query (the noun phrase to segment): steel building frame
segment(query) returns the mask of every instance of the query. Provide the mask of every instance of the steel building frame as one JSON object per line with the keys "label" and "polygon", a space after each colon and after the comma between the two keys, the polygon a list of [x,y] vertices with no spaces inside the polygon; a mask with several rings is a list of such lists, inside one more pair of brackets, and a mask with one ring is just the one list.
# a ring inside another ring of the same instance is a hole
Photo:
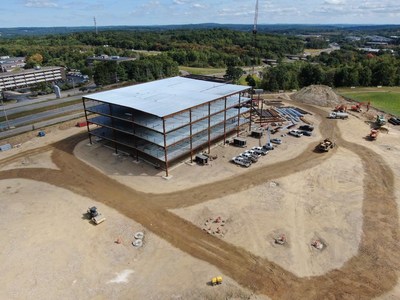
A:
{"label": "steel building frame", "polygon": [[[250,122],[250,118],[244,118],[242,114],[252,111],[245,105],[251,101],[246,96],[250,88],[243,86],[240,91],[224,95],[214,99],[205,101],[199,104],[166,115],[158,116],[141,110],[135,109],[133,105],[129,107],[107,102],[108,101],[92,95],[82,98],[90,143],[92,143],[92,136],[112,143],[116,153],[120,150],[124,150],[133,156],[136,160],[143,159],[165,170],[167,177],[169,167],[172,163],[190,155],[191,162],[196,151],[206,149],[209,154],[212,143],[223,140],[225,144],[228,134],[239,133],[239,127]],[[99,125],[94,129],[89,128],[89,124]],[[89,100],[91,105],[86,105]]]}

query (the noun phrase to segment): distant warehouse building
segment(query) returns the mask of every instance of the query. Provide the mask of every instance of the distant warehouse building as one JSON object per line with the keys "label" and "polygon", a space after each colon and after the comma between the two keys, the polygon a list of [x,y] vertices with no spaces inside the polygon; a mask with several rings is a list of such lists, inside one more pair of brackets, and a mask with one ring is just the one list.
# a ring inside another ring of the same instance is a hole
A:
{"label": "distant warehouse building", "polygon": [[[247,96],[250,87],[223,83],[212,82],[181,77],[175,77],[98,93],[83,97],[86,118],[88,123],[97,124],[97,128],[92,130],[88,127],[90,142],[93,136],[113,146],[115,151],[122,150],[130,154],[137,159],[141,158],[164,169],[168,177],[168,167],[178,160],[189,156],[193,159],[194,152],[206,148],[210,151],[210,146],[217,141],[225,141],[228,135],[238,132],[240,126],[249,123],[250,119],[244,118],[243,114],[250,110],[245,104],[251,100]],[[95,101],[96,105],[87,106],[86,101]]]}
{"label": "distant warehouse building", "polygon": [[42,68],[29,69],[17,72],[12,72],[0,73],[0,90],[11,90],[15,89],[30,86],[42,82],[54,82],[62,80],[65,80],[65,73],[63,67],[40,67]]}

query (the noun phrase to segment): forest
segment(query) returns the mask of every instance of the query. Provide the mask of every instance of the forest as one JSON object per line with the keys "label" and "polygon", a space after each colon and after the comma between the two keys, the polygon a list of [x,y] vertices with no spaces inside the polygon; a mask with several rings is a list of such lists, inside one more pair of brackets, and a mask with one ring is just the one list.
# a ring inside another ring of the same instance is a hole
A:
{"label": "forest", "polygon": [[[304,38],[298,35],[288,34],[284,31],[271,33],[260,30],[256,37],[250,30],[237,30],[229,28],[202,28],[170,29],[150,28],[139,30],[132,29],[108,30],[101,31],[97,34],[87,30],[62,34],[51,34],[28,36],[16,35],[12,37],[0,36],[0,56],[26,56],[27,68],[38,64],[45,66],[62,66],[69,70],[79,70],[93,78],[96,84],[103,85],[121,81],[142,82],[178,75],[180,66],[204,68],[224,68],[235,71],[235,76],[226,76],[237,81],[237,75],[244,74],[240,68],[262,65],[264,59],[277,59],[277,66],[263,68],[261,80],[255,80],[256,87],[271,91],[296,89],[312,84],[325,84],[333,87],[356,86],[373,86],[380,85],[391,86],[400,84],[400,61],[397,43],[400,39],[395,41],[393,53],[382,51],[373,54],[361,52],[357,49],[362,41],[350,42],[345,39],[346,35],[363,32],[360,28],[347,28],[341,31],[338,27],[321,28],[323,33]],[[288,55],[301,55],[305,48],[328,48],[329,40],[341,42],[341,50],[308,57],[304,60],[288,63],[285,58]],[[104,54],[133,57],[137,60],[117,64],[116,62],[96,62],[93,67],[87,64],[87,57]],[[366,32],[395,34],[399,28],[374,28],[366,28]],[[297,32],[307,33],[307,27],[302,26]],[[316,32],[316,27],[309,27],[310,32]],[[294,26],[285,29],[292,32]]]}

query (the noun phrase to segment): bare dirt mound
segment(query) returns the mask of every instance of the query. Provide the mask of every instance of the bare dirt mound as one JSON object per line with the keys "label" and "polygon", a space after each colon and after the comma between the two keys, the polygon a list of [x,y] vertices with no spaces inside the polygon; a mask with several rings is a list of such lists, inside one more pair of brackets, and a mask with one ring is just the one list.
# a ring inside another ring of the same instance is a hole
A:
{"label": "bare dirt mound", "polygon": [[302,89],[291,96],[291,99],[298,102],[326,107],[331,107],[341,103],[343,99],[335,93],[330,87],[323,85],[312,85]]}

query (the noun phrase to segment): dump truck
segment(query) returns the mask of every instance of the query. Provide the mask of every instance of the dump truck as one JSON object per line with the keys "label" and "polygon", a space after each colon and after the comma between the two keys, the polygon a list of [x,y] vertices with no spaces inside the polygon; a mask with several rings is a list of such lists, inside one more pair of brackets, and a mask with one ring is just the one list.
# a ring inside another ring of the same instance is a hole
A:
{"label": "dump truck", "polygon": [[367,136],[369,140],[376,140],[379,133],[379,131],[375,129],[372,129],[369,135]]}
{"label": "dump truck", "polygon": [[317,145],[316,149],[321,152],[327,152],[335,146],[335,143],[329,139],[323,139],[325,140],[321,142]]}

